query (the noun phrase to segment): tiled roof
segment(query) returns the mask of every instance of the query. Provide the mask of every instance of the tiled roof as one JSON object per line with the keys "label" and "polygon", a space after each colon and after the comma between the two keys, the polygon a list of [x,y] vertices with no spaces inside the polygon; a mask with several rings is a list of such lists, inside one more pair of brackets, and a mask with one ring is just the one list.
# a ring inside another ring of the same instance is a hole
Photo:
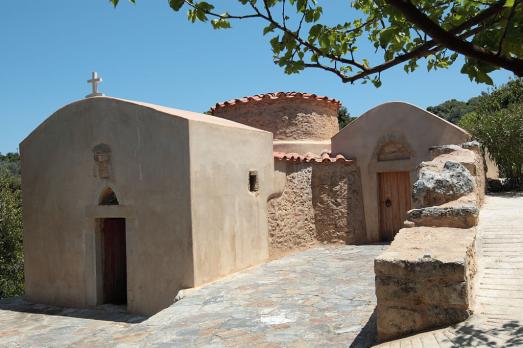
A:
{"label": "tiled roof", "polygon": [[329,152],[324,152],[320,155],[315,154],[310,152],[303,155],[296,153],[272,152],[275,159],[288,161],[293,162],[301,162],[334,163],[334,162],[341,163],[352,163],[353,161],[345,158],[343,155],[339,154],[333,157]]}
{"label": "tiled roof", "polygon": [[291,98],[314,99],[324,101],[334,104],[339,107],[340,103],[338,100],[330,98],[326,96],[319,96],[315,94],[306,93],[298,92],[275,92],[269,93],[259,94],[231,100],[216,104],[215,106],[210,109],[211,113],[214,113],[216,110],[230,106],[252,102],[256,102],[266,100],[271,100],[283,98]]}

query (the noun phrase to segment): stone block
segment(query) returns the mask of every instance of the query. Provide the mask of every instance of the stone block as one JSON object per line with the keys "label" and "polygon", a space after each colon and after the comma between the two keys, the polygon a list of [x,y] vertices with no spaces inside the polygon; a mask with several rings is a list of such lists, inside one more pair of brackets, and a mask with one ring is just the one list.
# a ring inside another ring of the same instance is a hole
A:
{"label": "stone block", "polygon": [[469,314],[469,288],[471,273],[468,268],[471,261],[467,260],[475,235],[475,229],[447,228],[412,227],[400,230],[389,248],[375,260],[378,336],[380,341],[401,337],[413,333],[456,323],[465,320]]}
{"label": "stone block", "polygon": [[407,219],[412,222],[417,226],[440,227],[469,228],[477,225],[479,216],[479,209],[474,206],[437,206],[435,207],[419,208],[408,211],[407,215]]}
{"label": "stone block", "polygon": [[448,154],[453,152],[458,151],[462,148],[461,147],[457,145],[443,145],[439,146],[434,146],[429,148],[429,149],[432,159],[434,159],[439,156],[444,154]]}

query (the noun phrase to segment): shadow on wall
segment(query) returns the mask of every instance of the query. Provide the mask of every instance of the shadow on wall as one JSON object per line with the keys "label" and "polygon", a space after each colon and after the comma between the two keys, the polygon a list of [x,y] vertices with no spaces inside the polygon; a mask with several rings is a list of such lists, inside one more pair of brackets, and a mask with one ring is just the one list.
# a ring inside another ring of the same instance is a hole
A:
{"label": "shadow on wall", "polygon": [[44,315],[70,317],[82,319],[86,319],[117,322],[132,324],[140,323],[148,319],[148,317],[139,315],[134,315],[126,312],[126,306],[107,305],[103,305],[92,308],[85,308],[81,309],[77,308],[67,308],[41,304],[34,304],[24,300],[20,297],[14,297],[12,298],[4,299],[0,300],[0,310],[4,310],[22,313],[40,314]]}

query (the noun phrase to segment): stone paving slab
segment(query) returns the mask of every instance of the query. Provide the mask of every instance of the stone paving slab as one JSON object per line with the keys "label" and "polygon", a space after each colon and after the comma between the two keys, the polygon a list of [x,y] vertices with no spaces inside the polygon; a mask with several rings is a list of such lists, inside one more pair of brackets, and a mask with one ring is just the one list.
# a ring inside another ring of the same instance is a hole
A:
{"label": "stone paving slab", "polygon": [[185,297],[165,310],[147,319],[126,314],[117,308],[101,308],[89,310],[67,309],[29,304],[19,299],[0,300],[0,346],[5,347],[243,347],[315,347],[319,346],[360,347],[369,347],[375,336],[375,318],[373,314],[375,306],[373,260],[387,247],[382,245],[360,246],[339,246],[319,247],[291,255],[239,273],[203,287],[189,291]]}

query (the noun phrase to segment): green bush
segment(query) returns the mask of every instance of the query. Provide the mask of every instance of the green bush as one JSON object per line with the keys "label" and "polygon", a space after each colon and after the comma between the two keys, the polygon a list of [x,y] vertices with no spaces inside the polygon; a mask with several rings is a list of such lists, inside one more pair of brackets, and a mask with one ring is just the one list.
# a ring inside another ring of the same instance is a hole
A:
{"label": "green bush", "polygon": [[22,220],[21,197],[20,180],[19,176],[12,175],[6,170],[0,168],[0,298],[15,296],[23,294],[23,260],[22,237]]}
{"label": "green bush", "polygon": [[459,125],[469,131],[483,146],[487,148],[492,158],[498,166],[500,171],[500,176],[514,180],[517,185],[523,183],[523,89],[523,79],[511,80],[505,85],[481,97],[477,110],[466,115],[461,119]]}

